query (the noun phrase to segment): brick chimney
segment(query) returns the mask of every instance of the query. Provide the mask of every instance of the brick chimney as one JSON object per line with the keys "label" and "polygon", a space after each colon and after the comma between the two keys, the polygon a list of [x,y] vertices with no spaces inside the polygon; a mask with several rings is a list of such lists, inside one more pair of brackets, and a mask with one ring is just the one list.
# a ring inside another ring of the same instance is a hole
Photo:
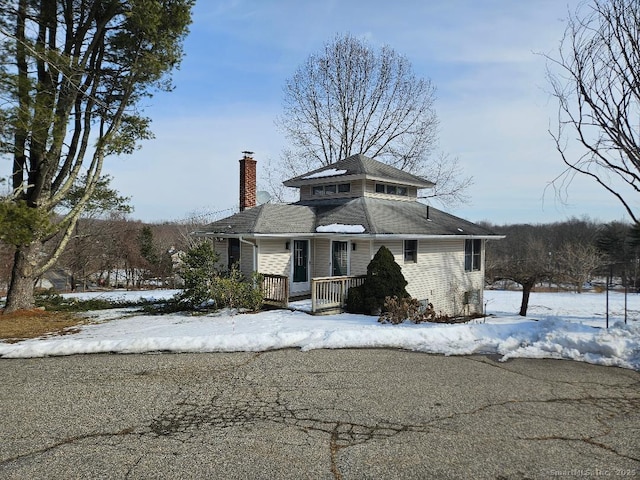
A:
{"label": "brick chimney", "polygon": [[252,159],[253,152],[243,151],[244,156],[240,161],[240,182],[239,203],[240,211],[257,206],[256,205],[256,160]]}

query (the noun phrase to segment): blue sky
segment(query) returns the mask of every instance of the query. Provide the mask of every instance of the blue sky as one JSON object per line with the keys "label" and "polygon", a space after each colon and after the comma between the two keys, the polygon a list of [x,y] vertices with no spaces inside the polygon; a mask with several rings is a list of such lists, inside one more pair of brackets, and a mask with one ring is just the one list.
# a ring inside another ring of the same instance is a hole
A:
{"label": "blue sky", "polygon": [[109,160],[104,171],[114,177],[112,185],[124,195],[131,196],[135,218],[147,221],[180,220],[197,213],[230,212],[238,203],[238,161],[243,150],[254,151],[261,177],[269,160],[276,162],[286,142],[273,123],[281,110],[282,86],[301,63],[340,32],[365,38],[375,47],[386,44],[409,58],[417,75],[431,78],[437,88],[436,108],[440,121],[439,150],[458,158],[466,173],[474,178],[470,203],[451,212],[472,221],[487,220],[497,223],[542,223],[584,216],[605,221],[625,219],[623,211],[616,201],[588,179],[576,179],[568,190],[566,206],[557,201],[553,189],[545,188],[564,168],[547,131],[556,111],[545,77],[545,59],[536,53],[555,53],[563,32],[568,9],[575,9],[578,0],[481,0],[403,1],[353,0],[310,2],[295,0],[200,0],[195,7],[191,32],[185,43],[186,58],[174,76],[175,91],[159,94],[147,101],[146,113],[152,117],[155,140],[146,142],[134,155]]}

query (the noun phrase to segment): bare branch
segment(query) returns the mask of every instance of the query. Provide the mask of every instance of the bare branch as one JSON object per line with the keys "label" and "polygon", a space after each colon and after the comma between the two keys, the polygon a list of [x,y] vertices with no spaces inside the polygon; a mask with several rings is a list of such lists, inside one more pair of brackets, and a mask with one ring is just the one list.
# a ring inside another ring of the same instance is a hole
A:
{"label": "bare branch", "polygon": [[[640,99],[640,6],[636,0],[593,0],[590,4],[581,6],[574,14],[570,14],[557,58],[547,56],[547,74],[553,95],[558,101],[557,131],[550,132],[563,161],[568,167],[564,175],[553,181],[553,185],[564,190],[576,173],[591,178],[619,201],[634,222],[638,222],[640,218],[634,198],[623,192],[622,187],[636,193],[640,193]],[[570,134],[584,152],[576,158],[567,148]]]}

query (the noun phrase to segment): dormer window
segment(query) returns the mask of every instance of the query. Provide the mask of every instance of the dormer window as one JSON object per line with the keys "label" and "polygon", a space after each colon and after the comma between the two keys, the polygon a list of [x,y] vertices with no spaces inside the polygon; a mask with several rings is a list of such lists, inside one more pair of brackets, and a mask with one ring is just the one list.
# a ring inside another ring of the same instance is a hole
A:
{"label": "dormer window", "polygon": [[334,195],[337,193],[349,193],[351,190],[351,183],[342,183],[340,184],[318,185],[312,187],[312,193],[314,196],[325,195]]}
{"label": "dormer window", "polygon": [[394,195],[407,196],[407,187],[380,183],[376,183],[375,188],[376,193],[381,193],[385,194]]}

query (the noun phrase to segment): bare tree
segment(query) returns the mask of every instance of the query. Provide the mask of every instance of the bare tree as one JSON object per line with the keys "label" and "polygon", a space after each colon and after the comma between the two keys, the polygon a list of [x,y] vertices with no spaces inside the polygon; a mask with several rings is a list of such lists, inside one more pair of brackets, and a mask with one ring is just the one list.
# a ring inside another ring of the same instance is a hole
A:
{"label": "bare tree", "polygon": [[510,280],[521,285],[522,289],[522,298],[519,315],[526,316],[528,308],[530,295],[536,284],[552,277],[553,269],[548,242],[544,236],[539,234],[539,229],[530,225],[514,225],[506,227],[499,228],[500,233],[506,234],[506,238],[498,242],[488,242],[487,246],[486,257],[485,275],[490,282],[501,280]]}
{"label": "bare tree", "polygon": [[[634,195],[640,192],[640,65],[640,5],[637,0],[593,0],[570,15],[557,58],[548,56],[548,75],[553,95],[558,99],[558,128],[551,133],[567,169],[554,183],[562,191],[576,174],[587,175],[618,199],[635,224],[640,220]],[[568,138],[575,138],[583,153],[575,157],[568,148]]]}
{"label": "bare tree", "polygon": [[567,242],[561,246],[557,254],[557,281],[567,282],[573,285],[578,293],[581,293],[585,283],[591,281],[597,269],[604,265],[604,260],[603,255],[594,244],[586,244],[575,242]]}
{"label": "bare tree", "polygon": [[437,138],[438,120],[434,109],[435,88],[429,79],[417,78],[408,59],[386,46],[377,51],[364,41],[350,35],[338,36],[331,43],[327,43],[320,53],[310,55],[286,83],[284,89],[284,109],[278,123],[292,147],[282,153],[283,169],[291,176],[333,163],[354,154],[363,154],[404,170],[425,176],[438,185],[437,198],[443,202],[453,203],[466,201],[465,191],[472,179],[462,177],[457,159],[443,155],[432,157]]}

